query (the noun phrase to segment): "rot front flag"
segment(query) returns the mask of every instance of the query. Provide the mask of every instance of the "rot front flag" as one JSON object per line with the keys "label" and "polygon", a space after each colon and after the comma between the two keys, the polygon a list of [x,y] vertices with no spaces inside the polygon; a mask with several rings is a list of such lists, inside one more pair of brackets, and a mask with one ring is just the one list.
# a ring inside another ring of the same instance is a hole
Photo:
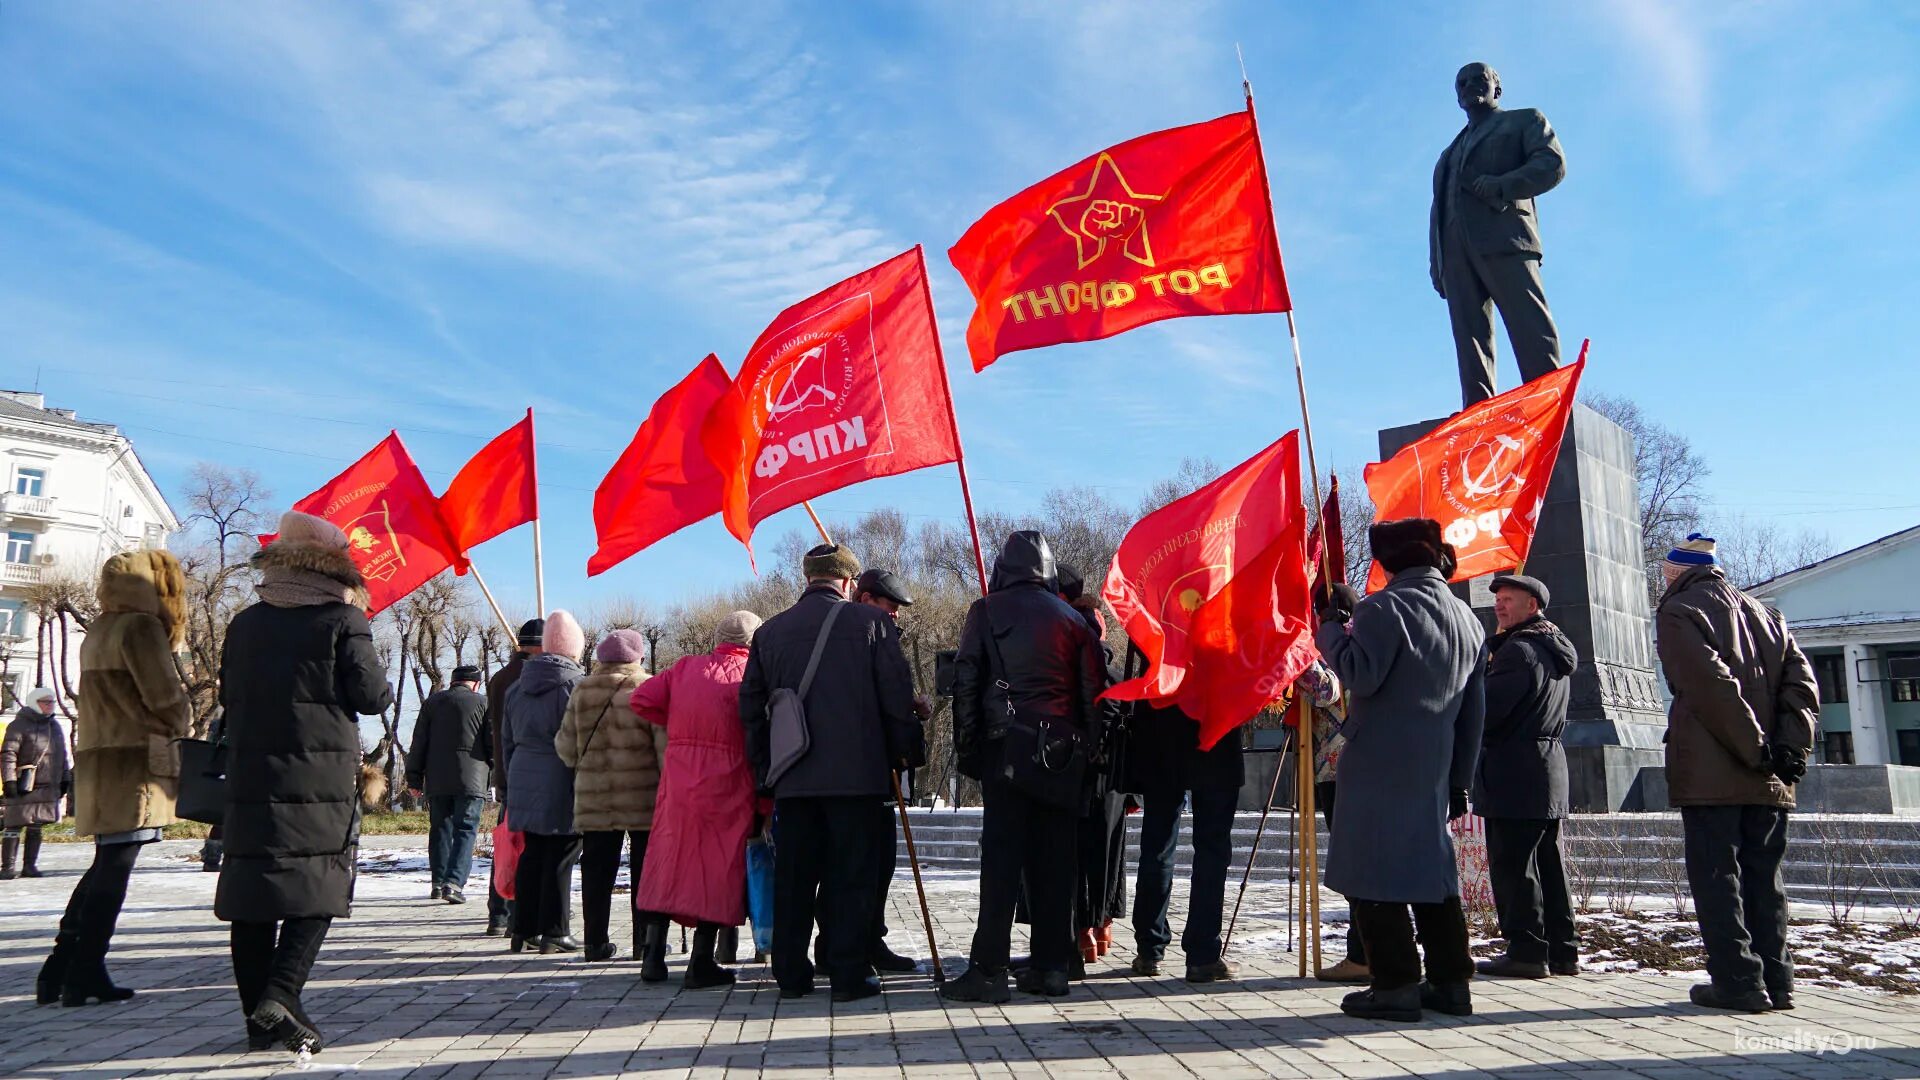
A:
{"label": "rot front flag", "polygon": [[[1439,520],[1445,541],[1454,547],[1459,564],[1451,580],[1458,581],[1510,569],[1525,561],[1572,408],[1588,347],[1584,341],[1578,362],[1465,409],[1383,462],[1368,465],[1363,476],[1376,508],[1375,521],[1419,517]],[[1369,576],[1369,591],[1384,587],[1388,576],[1376,561]]]}
{"label": "rot front flag", "polygon": [[950,260],[972,289],[977,306],[968,330],[969,349],[976,372],[1006,353],[1065,342],[1101,339],[1156,321],[1180,316],[1280,312],[1292,308],[1275,233],[1257,130],[1251,110],[1139,137],[1102,151],[1034,185],[990,210],[949,250]]}
{"label": "rot front flag", "polygon": [[457,473],[439,499],[441,514],[456,554],[456,572],[465,574],[469,550],[515,527],[534,521],[539,516],[533,414],[530,407],[524,419],[488,443]]}
{"label": "rot front flag", "polygon": [[716,355],[709,354],[697,367],[658,399],[624,452],[596,490],[593,513],[598,545],[587,566],[588,576],[596,576],[675,531],[721,511],[726,476],[711,462],[700,442],[701,429],[716,406],[729,392],[732,383]]}
{"label": "rot front flag", "polygon": [[365,578],[371,602],[368,614],[377,614],[456,562],[457,551],[440,516],[439,504],[396,431],[328,484],[294,504],[293,509],[324,518],[343,530],[349,538],[349,554]]}
{"label": "rot front flag", "polygon": [[960,454],[950,398],[944,378],[921,250],[917,247],[782,311],[751,347],[729,393],[703,429],[702,440],[712,461],[728,476],[722,515],[730,532],[749,546],[753,528],[768,516],[806,500],[867,479],[956,461]]}
{"label": "rot front flag", "polygon": [[[1230,713],[1257,696],[1261,699],[1212,736],[1247,719],[1290,681],[1275,678],[1291,662],[1287,620],[1298,620],[1305,629],[1304,530],[1297,431],[1293,432],[1197,491],[1147,516],[1127,532],[1101,591],[1149,662],[1144,675],[1109,688],[1105,697],[1163,703],[1226,702]],[[1238,694],[1221,693],[1225,683],[1237,678],[1248,683]],[[1219,709],[1200,705],[1211,715],[1195,719],[1224,719]],[[1276,598],[1284,574],[1284,604]]]}

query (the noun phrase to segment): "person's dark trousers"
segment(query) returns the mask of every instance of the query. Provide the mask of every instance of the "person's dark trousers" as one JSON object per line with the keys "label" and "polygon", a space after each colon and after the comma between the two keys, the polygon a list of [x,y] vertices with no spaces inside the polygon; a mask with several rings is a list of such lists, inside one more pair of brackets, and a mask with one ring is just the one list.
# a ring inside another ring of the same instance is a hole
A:
{"label": "person's dark trousers", "polygon": [[559,937],[569,933],[572,871],[581,854],[581,841],[578,835],[552,835],[527,832],[523,851],[515,878],[514,936],[531,940],[549,936]]}
{"label": "person's dark trousers", "polygon": [[1078,820],[1076,827],[1077,871],[1075,887],[1073,928],[1076,933],[1104,926],[1112,919],[1116,892],[1115,883],[1120,875],[1125,843],[1115,844],[1116,838],[1124,835],[1124,797],[1118,794],[1110,794],[1093,803],[1089,812]]}
{"label": "person's dark trousers", "polygon": [[1553,819],[1486,818],[1485,823],[1486,850],[1497,915],[1510,958],[1531,963],[1570,963],[1578,961],[1578,947],[1570,894],[1559,847],[1560,820]]}
{"label": "person's dark trousers", "polygon": [[1452,227],[1444,253],[1442,276],[1453,332],[1466,405],[1494,396],[1496,379],[1495,340],[1491,317],[1497,303],[1524,382],[1549,374],[1560,365],[1559,334],[1545,300],[1538,257],[1521,254],[1486,254],[1473,251],[1471,244]]}
{"label": "person's dark trousers", "polygon": [[[1349,902],[1349,921],[1346,933],[1346,959],[1362,965],[1367,963],[1365,948],[1360,931],[1358,917],[1353,914],[1351,898]],[[1315,800],[1323,812],[1328,832],[1332,833],[1334,826],[1337,783],[1333,781],[1320,781],[1315,783]]]}
{"label": "person's dark trousers", "polygon": [[[632,884],[629,896],[637,899],[637,885],[641,875],[649,836],[648,830],[626,832],[615,831],[589,832],[583,835],[579,866],[582,886],[582,905],[585,927],[585,944],[590,947],[608,944],[613,891],[619,870],[623,843],[630,843],[631,849],[629,877]],[[640,925],[643,918],[635,907],[633,911],[634,925]]]}
{"label": "person's dark trousers", "polygon": [[1681,808],[1688,877],[1705,947],[1708,974],[1715,987],[1725,992],[1744,992],[1763,989],[1776,998],[1792,993],[1792,966],[1787,947],[1787,901],[1780,872],[1787,841],[1787,810],[1759,805],[1687,806]]}
{"label": "person's dark trousers", "polygon": [[[1473,977],[1473,967],[1464,912],[1458,896],[1441,902],[1410,904],[1348,898],[1360,926],[1371,973],[1371,988],[1380,992],[1419,983],[1422,975],[1421,952],[1424,947],[1426,978],[1436,984],[1461,983]],[[1414,939],[1418,929],[1419,947]]]}
{"label": "person's dark trousers", "polygon": [[429,835],[429,857],[432,881],[436,885],[449,885],[464,890],[471,873],[472,855],[484,801],[480,796],[450,795],[429,797],[430,830]]}
{"label": "person's dark trousers", "polygon": [[83,976],[98,974],[104,976],[104,963],[128,889],[129,880],[142,844],[138,843],[96,844],[94,860],[76,885],[59,925],[55,952],[60,953],[65,944],[65,971]]}
{"label": "person's dark trousers", "polygon": [[988,776],[983,792],[985,805],[980,839],[981,859],[980,912],[969,955],[972,963],[989,973],[1004,972],[1008,968],[1012,927],[1024,877],[1029,912],[1031,957],[1034,968],[1041,972],[1069,970],[1073,946],[1072,910],[1076,865],[1078,816],[1073,810],[1036,801],[996,772]]}
{"label": "person's dark trousers", "polygon": [[831,986],[835,989],[851,989],[874,975],[869,956],[874,915],[876,864],[881,857],[872,796],[777,799],[775,804],[775,900],[772,972],[783,991],[803,992],[813,987],[815,972],[809,954],[817,911],[823,934],[823,948]]}
{"label": "person's dark trousers", "polygon": [[282,1004],[299,1004],[303,990],[332,921],[328,916],[289,919],[282,922],[235,922],[230,925],[230,948],[237,989],[244,1013],[250,1017],[269,993]]}
{"label": "person's dark trousers", "polygon": [[[496,853],[489,876],[489,893],[487,909],[489,930],[496,928],[504,930],[513,925],[513,902],[500,895],[498,888],[498,853]],[[501,813],[501,821],[505,821],[504,806]]]}
{"label": "person's dark trousers", "polygon": [[899,852],[896,805],[889,799],[881,804],[875,820],[876,838],[876,850],[875,905],[872,923],[874,928],[870,944],[871,954],[876,957],[886,950],[885,939],[888,933],[886,922],[887,910]]}
{"label": "person's dark trousers", "polygon": [[[1229,790],[1197,790],[1191,793],[1194,851],[1187,922],[1180,941],[1189,966],[1208,964],[1220,959],[1226,878],[1232,854],[1232,832],[1238,792]],[[1133,915],[1137,952],[1159,959],[1172,939],[1168,920],[1182,792],[1153,792],[1144,796],[1140,862]]]}

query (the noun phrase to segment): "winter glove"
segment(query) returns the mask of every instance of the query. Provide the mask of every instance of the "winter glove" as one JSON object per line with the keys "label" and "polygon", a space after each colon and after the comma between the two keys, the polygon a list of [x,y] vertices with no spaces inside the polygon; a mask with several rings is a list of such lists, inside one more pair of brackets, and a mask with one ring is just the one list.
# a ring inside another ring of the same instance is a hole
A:
{"label": "winter glove", "polygon": [[1449,821],[1456,820],[1467,815],[1469,794],[1468,789],[1456,789],[1450,790],[1449,801]]}
{"label": "winter glove", "polygon": [[4,792],[4,797],[9,800],[19,798],[21,793],[18,781],[10,779],[5,781],[3,786]]}
{"label": "winter glove", "polygon": [[1773,743],[1765,747],[1765,756],[1771,772],[1785,784],[1791,786],[1803,779],[1807,772],[1807,751],[1783,744]]}
{"label": "winter glove", "polygon": [[1351,586],[1343,582],[1332,585],[1330,590],[1320,595],[1317,613],[1322,624],[1333,623],[1347,623],[1352,617],[1353,610],[1360,600],[1359,593]]}

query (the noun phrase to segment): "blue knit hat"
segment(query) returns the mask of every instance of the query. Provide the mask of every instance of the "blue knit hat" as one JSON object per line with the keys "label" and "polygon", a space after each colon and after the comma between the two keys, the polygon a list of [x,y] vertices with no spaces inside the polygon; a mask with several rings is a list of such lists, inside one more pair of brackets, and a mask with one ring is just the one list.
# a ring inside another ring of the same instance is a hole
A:
{"label": "blue knit hat", "polygon": [[1716,544],[1715,539],[1696,532],[1690,534],[1685,541],[1671,549],[1666,559],[1668,563],[1685,568],[1716,565],[1715,550]]}

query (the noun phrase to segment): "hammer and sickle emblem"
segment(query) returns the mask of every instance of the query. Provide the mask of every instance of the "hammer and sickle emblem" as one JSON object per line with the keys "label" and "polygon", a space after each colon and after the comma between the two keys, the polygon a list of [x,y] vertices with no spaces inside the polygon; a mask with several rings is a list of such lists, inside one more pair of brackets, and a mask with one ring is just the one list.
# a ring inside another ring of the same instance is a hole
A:
{"label": "hammer and sickle emblem", "polygon": [[[1521,440],[1503,433],[1495,436],[1492,443],[1479,443],[1463,455],[1461,479],[1465,493],[1469,498],[1480,499],[1498,495],[1515,480],[1518,462],[1525,448]],[[1474,453],[1483,447],[1489,447],[1485,465],[1476,471],[1471,464]]]}

